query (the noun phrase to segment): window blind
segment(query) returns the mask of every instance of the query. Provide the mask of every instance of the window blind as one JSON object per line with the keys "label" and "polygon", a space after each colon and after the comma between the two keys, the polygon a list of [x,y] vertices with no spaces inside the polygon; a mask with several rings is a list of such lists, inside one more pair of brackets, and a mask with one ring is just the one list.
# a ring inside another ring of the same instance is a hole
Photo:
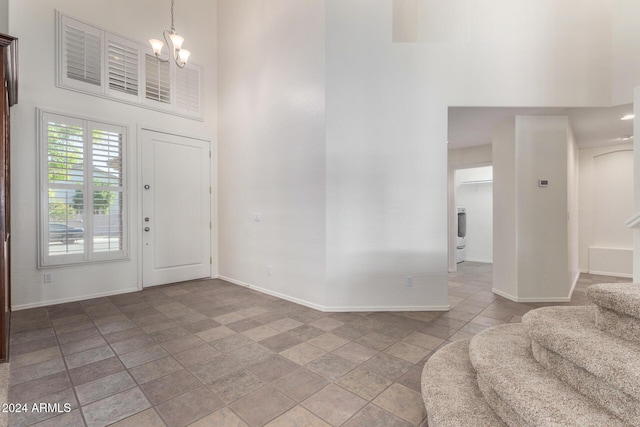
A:
{"label": "window blind", "polygon": [[199,66],[190,62],[181,70],[171,58],[168,63],[160,61],[153,55],[148,43],[141,43],[92,25],[83,22],[58,12],[57,39],[57,82],[58,86],[105,98],[185,117],[202,119],[202,70]]}
{"label": "window blind", "polygon": [[66,61],[65,60],[66,76],[71,79],[98,86],[101,86],[101,41],[99,31],[97,34],[79,26],[75,26],[65,23],[64,28],[64,34]]}
{"label": "window blind", "polygon": [[176,70],[176,107],[187,112],[200,112],[200,75],[199,68],[197,68],[190,63],[184,68]]}
{"label": "window blind", "polygon": [[125,151],[124,146],[126,133],[123,127],[56,114],[43,112],[41,116],[43,164],[42,175],[43,187],[41,217],[41,254],[40,265],[45,266],[124,258],[127,246],[126,219]]}
{"label": "window blind", "polygon": [[108,65],[108,75],[109,89],[114,90],[138,97],[139,76],[138,78],[138,47],[129,45],[109,38],[107,43]]}
{"label": "window blind", "polygon": [[171,103],[170,64],[171,63],[158,61],[154,55],[145,54],[146,98],[150,100],[168,104]]}

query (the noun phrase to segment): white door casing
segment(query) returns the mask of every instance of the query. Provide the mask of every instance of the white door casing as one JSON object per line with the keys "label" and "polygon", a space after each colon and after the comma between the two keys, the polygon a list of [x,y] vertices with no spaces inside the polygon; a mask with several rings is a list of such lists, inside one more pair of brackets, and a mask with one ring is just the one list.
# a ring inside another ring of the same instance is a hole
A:
{"label": "white door casing", "polygon": [[211,276],[211,188],[210,143],[203,140],[143,129],[142,136],[141,164],[142,168],[142,222],[142,285],[146,287],[207,277]]}

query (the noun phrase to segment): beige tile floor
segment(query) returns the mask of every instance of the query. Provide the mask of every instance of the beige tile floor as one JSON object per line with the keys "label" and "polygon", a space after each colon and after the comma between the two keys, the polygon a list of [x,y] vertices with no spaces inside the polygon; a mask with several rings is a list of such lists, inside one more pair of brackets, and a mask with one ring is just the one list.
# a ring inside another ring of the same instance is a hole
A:
{"label": "beige tile floor", "polygon": [[[491,265],[465,262],[450,277],[449,290],[452,309],[448,312],[323,313],[215,279],[164,286],[124,295],[15,312],[12,316],[8,402],[27,404],[27,412],[9,413],[9,426],[66,426],[221,426],[418,426],[426,422],[420,391],[421,368],[435,349],[451,341],[468,337],[499,323],[516,322],[535,305],[516,304],[491,293]],[[590,283],[616,281],[610,277],[582,275],[571,304],[586,304],[584,290]],[[41,411],[32,411],[34,403],[60,403],[60,407],[51,406]],[[64,403],[71,405],[66,413]]]}

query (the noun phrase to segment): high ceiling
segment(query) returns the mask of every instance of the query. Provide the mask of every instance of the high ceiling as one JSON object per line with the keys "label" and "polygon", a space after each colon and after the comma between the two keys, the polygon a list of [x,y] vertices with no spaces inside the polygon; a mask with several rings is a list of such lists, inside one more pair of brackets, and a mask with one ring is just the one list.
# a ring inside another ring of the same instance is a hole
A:
{"label": "high ceiling", "polygon": [[580,148],[624,143],[618,138],[633,135],[633,120],[619,120],[625,115],[633,112],[633,104],[628,104],[614,107],[598,108],[535,108],[483,107],[450,107],[448,130],[449,149],[456,149],[480,145],[491,144],[493,128],[497,125],[509,118],[518,115],[568,115],[579,147]]}

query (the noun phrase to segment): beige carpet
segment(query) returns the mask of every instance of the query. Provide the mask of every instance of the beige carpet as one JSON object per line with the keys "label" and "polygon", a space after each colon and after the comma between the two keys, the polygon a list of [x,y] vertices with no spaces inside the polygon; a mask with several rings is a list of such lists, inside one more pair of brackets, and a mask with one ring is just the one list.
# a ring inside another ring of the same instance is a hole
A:
{"label": "beige carpet", "polygon": [[468,339],[443,347],[428,360],[422,373],[422,391],[430,427],[539,426],[640,426],[640,302],[640,284],[592,284],[585,293],[593,305],[580,307],[557,306],[534,309],[522,316],[522,322],[493,326]]}

